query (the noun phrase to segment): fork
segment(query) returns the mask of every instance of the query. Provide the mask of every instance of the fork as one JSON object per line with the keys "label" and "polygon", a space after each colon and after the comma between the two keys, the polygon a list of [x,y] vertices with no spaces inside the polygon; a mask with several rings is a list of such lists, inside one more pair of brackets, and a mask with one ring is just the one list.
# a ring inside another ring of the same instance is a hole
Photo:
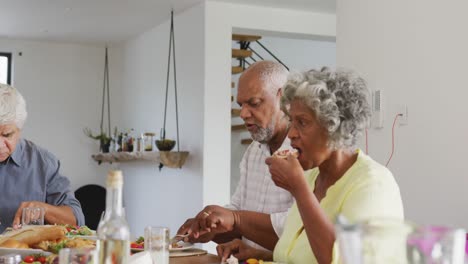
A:
{"label": "fork", "polygon": [[170,239],[170,242],[171,244],[176,243],[184,239],[184,238],[189,236],[188,232],[187,234],[178,234],[174,236],[174,237]]}

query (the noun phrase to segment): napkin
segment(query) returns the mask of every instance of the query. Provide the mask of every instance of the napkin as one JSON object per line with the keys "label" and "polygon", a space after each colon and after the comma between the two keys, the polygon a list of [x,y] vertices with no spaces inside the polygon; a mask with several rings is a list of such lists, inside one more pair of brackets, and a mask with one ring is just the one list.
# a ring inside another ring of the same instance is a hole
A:
{"label": "napkin", "polygon": [[226,262],[224,263],[231,264],[237,264],[239,263],[237,258],[232,255],[226,260]]}
{"label": "napkin", "polygon": [[130,256],[128,263],[129,264],[152,264],[152,259],[150,253],[146,251],[142,251],[142,252],[137,253]]}

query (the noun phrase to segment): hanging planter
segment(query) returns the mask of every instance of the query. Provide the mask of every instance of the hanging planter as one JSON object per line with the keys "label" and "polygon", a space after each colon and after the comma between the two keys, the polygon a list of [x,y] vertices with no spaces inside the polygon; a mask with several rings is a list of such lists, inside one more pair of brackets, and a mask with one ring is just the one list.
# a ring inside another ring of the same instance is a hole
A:
{"label": "hanging planter", "polygon": [[[101,114],[100,129],[100,133],[94,136],[90,128],[86,128],[83,130],[84,134],[93,139],[99,140],[100,152],[104,153],[108,153],[112,138],[110,132],[111,134],[110,126],[111,128],[110,117],[110,97],[109,78],[108,55],[108,49],[106,45],[105,52],[105,56],[104,77],[103,86],[102,101]],[[108,118],[107,122],[108,128],[107,133],[104,129],[104,116],[106,99],[107,97],[107,116]]]}
{"label": "hanging planter", "polygon": [[[99,163],[104,162],[119,162],[142,161],[149,161],[158,162],[160,169],[165,166],[171,168],[181,168],[185,162],[189,154],[187,151],[180,151],[178,112],[177,84],[176,75],[175,48],[174,26],[173,19],[173,11],[171,11],[171,22],[169,42],[169,47],[167,73],[165,97],[164,114],[163,128],[161,130],[161,138],[155,141],[156,145],[160,152],[154,152],[150,151],[146,152],[123,152],[101,153],[92,155],[92,158]],[[173,69],[175,97],[176,134],[176,140],[166,138],[166,132],[167,108],[169,85],[170,68],[171,58],[173,62]],[[108,135],[103,132],[104,108],[105,96],[107,90],[107,98],[109,101],[108,75],[107,64],[107,48],[106,51],[106,66],[105,70],[106,74],[103,93],[103,100],[101,120],[101,134]],[[108,103],[109,129],[110,132],[110,107]],[[177,145],[177,151],[171,151]]]}
{"label": "hanging planter", "polygon": [[[177,79],[176,69],[175,46],[174,21],[174,14],[172,9],[171,11],[171,18],[169,40],[169,47],[167,65],[166,86],[165,97],[163,127],[161,130],[161,138],[155,142],[157,147],[160,151],[161,163],[159,167],[161,169],[164,165],[170,167],[180,167],[184,164],[189,152],[184,151],[182,153],[180,150],[178,110]],[[170,70],[171,58],[172,54],[173,70],[174,85],[175,97],[175,108],[176,124],[177,140],[175,141],[171,139],[166,139],[166,130],[167,108],[169,85]],[[177,152],[169,152],[175,147],[173,146],[177,145]]]}

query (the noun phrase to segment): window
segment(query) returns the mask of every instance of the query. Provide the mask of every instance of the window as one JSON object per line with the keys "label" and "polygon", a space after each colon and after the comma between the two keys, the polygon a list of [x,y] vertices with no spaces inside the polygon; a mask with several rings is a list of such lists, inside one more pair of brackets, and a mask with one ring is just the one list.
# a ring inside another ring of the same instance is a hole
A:
{"label": "window", "polygon": [[1,53],[0,51],[0,83],[7,84],[11,84],[11,53]]}

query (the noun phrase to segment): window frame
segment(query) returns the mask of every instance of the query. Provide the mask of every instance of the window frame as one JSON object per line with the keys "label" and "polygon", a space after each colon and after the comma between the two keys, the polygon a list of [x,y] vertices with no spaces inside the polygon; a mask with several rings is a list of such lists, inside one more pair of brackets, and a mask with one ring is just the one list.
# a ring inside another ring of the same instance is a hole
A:
{"label": "window frame", "polygon": [[10,85],[11,85],[11,81],[12,69],[12,53],[4,52],[0,52],[0,57],[7,57],[8,61],[7,70],[7,84]]}

